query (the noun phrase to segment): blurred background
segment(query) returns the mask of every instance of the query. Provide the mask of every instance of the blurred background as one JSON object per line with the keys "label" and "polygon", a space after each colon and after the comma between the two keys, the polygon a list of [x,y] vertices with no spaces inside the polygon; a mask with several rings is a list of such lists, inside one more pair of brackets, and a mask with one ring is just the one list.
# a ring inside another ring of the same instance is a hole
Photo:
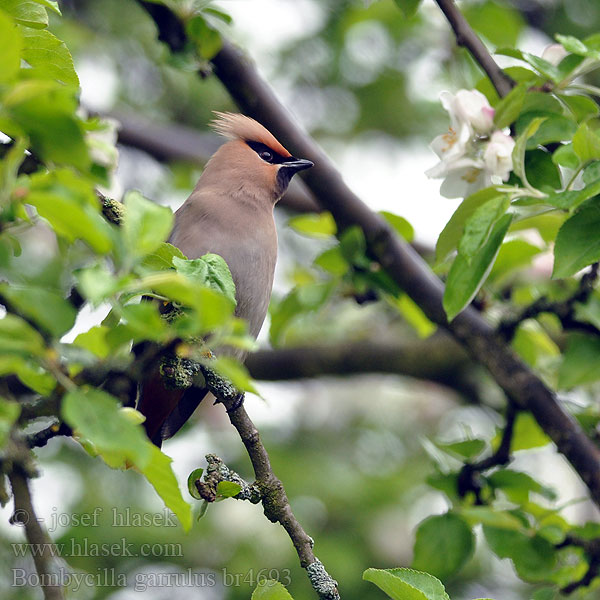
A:
{"label": "blurred background", "polygon": [[[357,291],[340,286],[315,310],[302,310],[282,320],[282,300],[291,289],[318,284],[321,276],[311,261],[333,242],[327,236],[306,238],[286,225],[294,212],[291,200],[277,209],[280,249],[272,312],[279,325],[275,336],[266,323],[260,338],[262,351],[250,361],[264,399],[247,398],[247,409],[256,423],[301,524],[315,539],[317,555],[339,581],[344,599],[383,598],[383,593],[360,579],[364,568],[410,566],[415,526],[426,517],[448,508],[444,495],[425,484],[432,467],[433,439],[451,441],[466,433],[491,439],[500,423],[501,394],[447,338],[434,332],[413,310],[401,315],[384,301],[356,303]],[[428,180],[423,172],[437,162],[428,142],[449,126],[438,100],[439,91],[473,87],[481,75],[464,50],[457,49],[450,28],[433,2],[426,0],[416,17],[407,21],[392,0],[223,0],[212,4],[231,16],[233,23],[219,25],[225,35],[246,50],[297,120],[325,148],[349,184],[373,209],[391,211],[411,222],[416,247],[427,256],[458,202],[439,197],[439,181]],[[143,593],[148,600],[249,599],[258,577],[279,578],[297,600],[314,596],[284,530],[268,522],[257,505],[229,500],[212,506],[188,535],[165,513],[155,492],[134,473],[112,471],[99,459],[90,459],[73,440],[55,439],[37,452],[44,472],[34,483],[34,502],[71,567],[94,577],[69,597],[130,600]],[[81,81],[83,108],[121,123],[118,168],[110,194],[118,199],[125,190],[137,188],[154,201],[177,208],[191,192],[204,162],[220,142],[206,127],[214,110],[236,110],[217,78],[196,76],[197,65],[172,56],[157,40],[154,24],[134,0],[62,0],[64,19],[54,19],[50,27],[72,51]],[[600,29],[600,4],[595,0],[517,0],[498,2],[475,0],[462,3],[467,18],[492,49],[513,45],[538,55],[557,32],[583,37]],[[183,487],[191,470],[205,465],[204,454],[215,453],[244,477],[252,479],[247,455],[220,406],[202,406],[186,429],[164,445]],[[499,561],[482,547],[462,572],[445,584],[453,600],[489,597],[499,600],[528,600],[533,588],[518,580],[509,561]],[[596,516],[582,499],[586,493],[565,462],[543,443],[540,448],[517,454],[515,468],[528,471],[559,491],[565,517],[581,523]],[[9,506],[0,518],[0,561],[26,569],[30,559],[18,556],[19,529],[8,525]],[[42,597],[39,591],[15,586],[2,580],[3,598],[25,600]],[[45,239],[39,235],[27,250],[32,268],[44,270]],[[299,189],[295,208],[307,209],[311,202]],[[103,315],[91,313],[76,329],[82,331]],[[283,348],[307,348],[299,355],[282,355]],[[295,374],[286,373],[285,360],[293,362]],[[99,544],[117,544],[109,553]]]}

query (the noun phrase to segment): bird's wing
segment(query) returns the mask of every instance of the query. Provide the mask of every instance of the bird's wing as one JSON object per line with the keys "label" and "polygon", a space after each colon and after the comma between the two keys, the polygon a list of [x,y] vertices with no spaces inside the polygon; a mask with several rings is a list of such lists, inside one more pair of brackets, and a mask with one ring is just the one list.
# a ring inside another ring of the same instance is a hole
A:
{"label": "bird's wing", "polygon": [[200,403],[209,393],[206,388],[198,388],[192,387],[185,390],[179,401],[162,425],[160,432],[162,440],[168,439],[177,433],[182,426],[184,425],[194,412]]}

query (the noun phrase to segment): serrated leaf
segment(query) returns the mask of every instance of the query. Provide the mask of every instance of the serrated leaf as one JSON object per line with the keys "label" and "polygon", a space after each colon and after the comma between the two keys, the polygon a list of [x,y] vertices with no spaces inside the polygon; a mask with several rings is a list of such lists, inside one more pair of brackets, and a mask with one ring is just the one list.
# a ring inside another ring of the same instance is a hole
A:
{"label": "serrated leaf", "polygon": [[266,580],[259,582],[252,594],[251,600],[293,600],[292,597],[284,586],[279,582],[275,580]]}
{"label": "serrated leaf", "polygon": [[533,257],[540,253],[541,249],[530,243],[520,239],[513,239],[502,244],[491,272],[490,271],[489,280],[497,282],[502,280],[512,273],[530,264]]}
{"label": "serrated leaf", "polygon": [[512,215],[508,214],[502,217],[494,227],[487,241],[478,253],[470,259],[458,254],[450,270],[446,284],[443,300],[444,309],[449,322],[457,315],[471,302],[486,279],[493,266],[495,259],[512,219]]}
{"label": "serrated leaf", "polygon": [[464,231],[459,243],[458,250],[459,254],[469,259],[475,255],[484,245],[487,241],[492,230],[496,222],[504,215],[510,204],[510,198],[506,195],[501,195],[487,201],[483,205],[479,206],[465,222]]}
{"label": "serrated leaf", "polygon": [[535,55],[512,48],[497,49],[496,54],[498,54],[513,57],[528,63],[539,73],[555,83],[560,83],[563,78],[561,71],[551,63]]}
{"label": "serrated leaf", "polygon": [[149,461],[143,469],[139,469],[154,488],[163,501],[166,507],[170,509],[177,516],[185,531],[189,531],[192,524],[192,510],[190,505],[184,500],[177,480],[171,466],[172,459],[163,453],[146,439],[146,442],[150,448],[151,457]]}
{"label": "serrated leaf", "polygon": [[23,384],[39,394],[43,396],[48,396],[54,389],[57,383],[53,376],[43,370],[25,357],[13,354],[7,355],[0,354],[0,375],[15,374]]}
{"label": "serrated leaf", "polygon": [[595,60],[600,60],[600,51],[590,48],[584,43],[574,36],[557,34],[555,38],[568,52],[582,56],[591,58]]}
{"label": "serrated leaf", "polygon": [[125,214],[120,230],[123,236],[125,246],[131,256],[141,258],[155,251],[168,237],[173,226],[174,216],[170,208],[159,205],[145,198],[138,192],[131,191],[124,197]]}
{"label": "serrated leaf", "polygon": [[469,559],[474,552],[475,539],[470,527],[461,517],[453,513],[448,513],[429,517],[420,524],[417,530],[412,567],[418,570],[425,570],[436,577],[444,579],[453,575],[459,571]]}
{"label": "serrated leaf", "polygon": [[200,15],[196,15],[187,21],[186,26],[186,31],[191,40],[195,43],[196,50],[201,58],[205,60],[210,60],[218,53],[222,46],[223,42],[220,34],[216,29],[209,25],[205,19]]}
{"label": "serrated leaf", "polygon": [[573,148],[572,143],[567,143],[559,146],[554,152],[552,156],[552,159],[555,164],[572,169],[576,169],[580,164],[580,160]]}
{"label": "serrated leaf", "polygon": [[335,235],[337,231],[337,226],[331,214],[325,211],[320,213],[309,213],[292,217],[288,222],[288,226],[298,232],[311,237],[330,237]]}
{"label": "serrated leaf", "polygon": [[600,259],[600,238],[598,234],[600,223],[600,199],[594,198],[582,206],[580,210],[563,224],[558,233],[554,250],[554,264],[552,278],[564,278],[573,275],[585,267]]}
{"label": "serrated leaf", "polygon": [[200,479],[204,471],[204,468],[197,468],[192,471],[188,477],[187,483],[188,491],[193,498],[197,500],[202,500],[202,499],[195,484],[196,480]]}
{"label": "serrated leaf", "polygon": [[472,459],[479,455],[486,447],[487,445],[485,441],[480,439],[473,439],[469,440],[464,440],[448,443],[444,443],[436,442],[436,444],[441,450],[465,459]]}
{"label": "serrated leaf", "polygon": [[556,493],[550,488],[544,486],[529,475],[525,473],[508,469],[500,469],[490,475],[487,479],[492,487],[503,490],[511,501],[521,504],[525,504],[529,497],[530,492],[536,493],[551,501],[557,498]]}
{"label": "serrated leaf", "polygon": [[207,253],[198,259],[183,259],[175,256],[171,259],[176,270],[183,275],[224,295],[234,305],[236,304],[235,287],[228,265],[222,257],[216,254]]}
{"label": "serrated leaf", "polygon": [[58,3],[56,0],[34,0],[34,1],[43,6],[50,9],[51,10],[60,16],[62,16]]}
{"label": "serrated leaf", "polygon": [[[533,416],[528,412],[519,412],[516,418],[514,428],[511,444],[511,452],[546,446],[552,441],[541,428]],[[498,434],[494,439],[494,446],[496,447],[501,437]]]}
{"label": "serrated leaf", "polygon": [[68,85],[79,86],[79,79],[76,73],[72,57],[65,43],[45,29],[32,29],[24,26],[22,30],[23,38],[23,45],[22,58],[32,67],[23,71],[28,78],[47,79],[53,79]]}
{"label": "serrated leaf", "polygon": [[370,568],[363,572],[363,579],[372,582],[394,600],[450,600],[442,583],[437,579],[429,574],[405,568],[387,569],[378,569]]}
{"label": "serrated leaf", "polygon": [[315,259],[314,264],[331,274],[335,276],[340,277],[347,273],[350,267],[350,266],[342,254],[340,247],[337,245],[325,251]]}

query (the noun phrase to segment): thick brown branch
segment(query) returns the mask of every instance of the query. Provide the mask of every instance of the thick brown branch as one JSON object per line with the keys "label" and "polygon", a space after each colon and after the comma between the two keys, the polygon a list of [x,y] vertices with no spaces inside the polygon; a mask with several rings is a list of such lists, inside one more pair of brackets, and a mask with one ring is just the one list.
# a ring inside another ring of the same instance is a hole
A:
{"label": "thick brown branch", "polygon": [[446,17],[452,28],[458,45],[466,48],[485,72],[494,86],[500,97],[507,95],[515,84],[513,80],[507,75],[500,68],[494,60],[481,40],[475,33],[455,4],[454,0],[435,0],[438,5]]}
{"label": "thick brown branch", "polygon": [[246,365],[254,379],[279,381],[309,378],[328,375],[339,376],[372,373],[388,373],[432,381],[456,390],[469,402],[480,403],[483,383],[480,372],[467,354],[450,336],[441,332],[426,340],[365,340],[326,345],[260,350],[249,355],[246,360]]}

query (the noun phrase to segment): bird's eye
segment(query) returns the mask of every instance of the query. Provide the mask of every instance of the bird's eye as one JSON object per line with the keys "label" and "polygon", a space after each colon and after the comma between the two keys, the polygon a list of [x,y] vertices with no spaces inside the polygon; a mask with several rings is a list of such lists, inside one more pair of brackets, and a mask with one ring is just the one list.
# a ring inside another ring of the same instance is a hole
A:
{"label": "bird's eye", "polygon": [[273,158],[273,154],[271,152],[267,151],[262,151],[259,153],[259,157],[265,161],[268,162],[272,162]]}

